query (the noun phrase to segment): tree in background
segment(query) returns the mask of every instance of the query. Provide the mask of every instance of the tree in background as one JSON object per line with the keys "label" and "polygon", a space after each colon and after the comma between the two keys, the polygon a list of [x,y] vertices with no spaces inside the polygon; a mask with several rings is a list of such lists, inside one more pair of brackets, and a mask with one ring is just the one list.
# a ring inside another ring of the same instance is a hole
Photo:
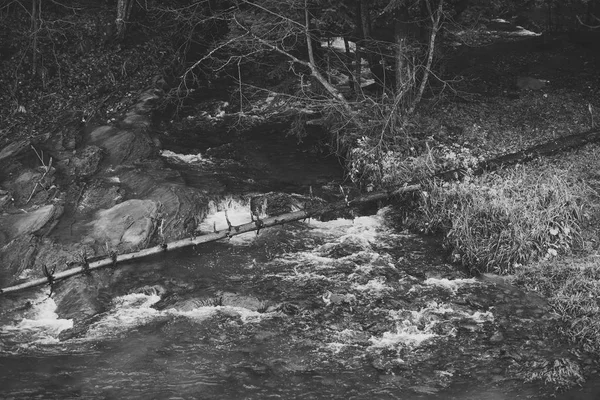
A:
{"label": "tree in background", "polygon": [[[65,108],[76,91],[85,92],[85,105],[75,104],[87,115],[98,115],[99,104],[105,104],[111,96],[118,99],[120,87],[131,76],[150,70],[167,76],[178,88],[172,92],[174,98],[182,102],[211,88],[234,94],[242,122],[251,123],[255,118],[244,118],[258,102],[274,98],[269,104],[272,110],[277,104],[288,116],[293,109],[298,120],[292,127],[301,136],[307,120],[318,120],[331,133],[335,151],[351,164],[380,158],[391,151],[398,154],[412,146],[412,116],[424,99],[430,98],[448,82],[439,68],[445,45],[459,24],[476,26],[495,17],[523,17],[523,24],[542,24],[556,29],[568,27],[565,20],[574,21],[578,28],[595,27],[600,0],[359,0],[151,0],[135,3],[131,0],[81,0],[65,3],[36,0],[14,0],[0,6],[0,38],[11,37],[11,46],[0,45],[0,55],[11,58],[9,94],[16,110],[31,90],[31,82],[42,82],[43,90],[63,90]],[[143,53],[136,53],[136,48],[144,48]]]}
{"label": "tree in background", "polygon": [[[309,110],[322,116],[328,127],[335,135],[338,152],[342,155],[352,143],[365,134],[399,135],[407,116],[414,112],[426,89],[435,54],[436,39],[444,19],[444,0],[394,0],[390,1],[344,0],[323,0],[319,1],[297,0],[238,0],[222,11],[219,18],[228,22],[228,33],[192,65],[186,70],[185,76],[197,76],[198,72],[207,68],[218,74],[227,74],[238,83],[239,108],[242,112],[248,96],[261,89],[244,70],[253,71],[259,65],[266,84],[270,78],[278,78],[289,83],[277,94],[289,101],[282,103],[287,107],[294,101],[298,109]],[[335,39],[344,41],[346,47],[341,51],[329,46]],[[374,92],[368,92],[363,86],[374,79]],[[298,117],[306,119],[306,114],[301,112]]]}

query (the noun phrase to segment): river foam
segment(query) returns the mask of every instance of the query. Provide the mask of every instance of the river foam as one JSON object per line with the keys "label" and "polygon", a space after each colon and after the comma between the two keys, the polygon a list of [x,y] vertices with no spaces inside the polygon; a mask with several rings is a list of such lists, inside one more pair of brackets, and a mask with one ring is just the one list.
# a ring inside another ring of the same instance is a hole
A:
{"label": "river foam", "polygon": [[[249,200],[238,198],[228,197],[218,202],[212,201],[209,203],[207,215],[200,225],[200,231],[209,233],[215,230],[222,231],[228,229],[228,220],[234,226],[245,224],[251,222],[250,204]],[[243,234],[234,236],[230,239],[231,244],[243,245],[250,244],[256,237],[256,232],[248,232]]]}
{"label": "river foam", "polygon": [[62,331],[73,327],[73,320],[69,319],[61,319],[56,313],[57,306],[53,299],[49,297],[45,290],[37,293],[36,297],[31,300],[32,306],[21,319],[13,325],[8,325],[0,327],[0,335],[4,338],[9,338],[11,341],[16,342],[22,347],[28,347],[32,344],[50,344],[58,342],[58,336]]}

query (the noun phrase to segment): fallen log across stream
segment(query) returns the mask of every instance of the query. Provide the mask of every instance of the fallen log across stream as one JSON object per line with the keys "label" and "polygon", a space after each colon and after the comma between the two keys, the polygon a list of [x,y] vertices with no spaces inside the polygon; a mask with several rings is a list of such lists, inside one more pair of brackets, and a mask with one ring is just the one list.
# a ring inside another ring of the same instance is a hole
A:
{"label": "fallen log across stream", "polygon": [[[0,295],[19,291],[46,284],[52,284],[57,281],[105,267],[163,253],[167,251],[228,238],[248,232],[318,216],[331,212],[351,208],[357,205],[388,198],[405,193],[412,192],[422,189],[422,184],[412,183],[398,189],[361,196],[351,201],[340,202],[329,205],[284,214],[237,226],[230,226],[229,229],[196,237],[187,238],[152,247],[136,252],[110,256],[84,265],[53,274],[43,267],[46,277],[0,289]],[[595,142],[600,141],[600,130],[594,128],[586,132],[563,137],[514,153],[501,156],[495,159],[483,161],[476,169],[469,171],[463,168],[446,171],[434,175],[431,177],[447,181],[452,180],[461,180],[466,174],[478,175],[522,162],[526,162],[541,156],[547,156]]]}
{"label": "fallen log across stream", "polygon": [[63,280],[81,274],[85,274],[98,269],[111,266],[115,267],[126,262],[150,256],[164,253],[173,250],[228,238],[252,231],[260,231],[261,229],[292,222],[320,216],[327,213],[351,208],[358,205],[375,201],[382,200],[405,193],[417,191],[422,188],[420,184],[414,184],[390,191],[372,193],[368,195],[358,197],[350,201],[345,201],[319,207],[287,213],[251,222],[237,226],[230,225],[227,229],[195,237],[190,237],[148,248],[135,252],[123,254],[116,254],[76,267],[56,273],[49,272],[45,265],[43,269],[46,277],[37,279],[12,286],[0,289],[0,295],[24,290],[30,288],[47,284],[53,285],[56,281]]}

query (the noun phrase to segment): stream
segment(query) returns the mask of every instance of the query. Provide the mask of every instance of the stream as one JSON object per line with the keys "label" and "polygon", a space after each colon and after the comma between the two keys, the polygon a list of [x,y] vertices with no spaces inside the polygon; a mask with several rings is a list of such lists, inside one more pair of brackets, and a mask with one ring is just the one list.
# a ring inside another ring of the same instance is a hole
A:
{"label": "stream", "polygon": [[[568,370],[573,380],[591,360],[580,357],[575,348],[557,334],[555,317],[544,299],[513,286],[503,278],[491,275],[474,278],[446,262],[440,242],[397,229],[398,212],[391,206],[325,221],[300,221],[241,235],[225,241],[192,247],[72,279],[58,285],[89,286],[89,300],[102,310],[82,323],[61,317],[80,307],[76,300],[59,310],[47,286],[0,299],[0,399],[366,399],[545,399],[553,393],[553,386],[535,378]],[[187,185],[212,197],[198,233],[227,228],[226,217],[235,225],[250,221],[251,198],[246,194],[271,192],[308,196],[311,191],[328,200],[335,199],[344,175],[336,159],[318,154],[309,140],[301,144],[274,129],[247,135],[242,141],[215,145],[186,139],[166,141],[162,156]],[[560,399],[596,399],[600,384],[596,379],[554,397]],[[76,241],[77,230],[59,226],[50,235]]]}

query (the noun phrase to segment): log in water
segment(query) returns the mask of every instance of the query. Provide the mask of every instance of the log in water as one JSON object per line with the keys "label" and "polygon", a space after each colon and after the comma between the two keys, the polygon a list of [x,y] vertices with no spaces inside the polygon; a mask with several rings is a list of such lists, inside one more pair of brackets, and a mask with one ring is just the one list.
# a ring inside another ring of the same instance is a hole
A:
{"label": "log in water", "polygon": [[359,197],[349,202],[340,202],[330,205],[307,210],[302,210],[271,217],[236,226],[229,225],[228,229],[196,237],[186,238],[152,247],[136,252],[110,256],[79,267],[72,268],[55,274],[50,273],[44,268],[47,277],[0,289],[0,294],[15,292],[42,285],[47,284],[109,266],[116,266],[125,262],[163,253],[167,251],[216,241],[249,232],[287,223],[319,216],[330,212],[342,210],[361,204],[384,199],[400,194],[419,190],[422,186],[417,184],[407,186],[391,191],[373,193],[369,195]]}

